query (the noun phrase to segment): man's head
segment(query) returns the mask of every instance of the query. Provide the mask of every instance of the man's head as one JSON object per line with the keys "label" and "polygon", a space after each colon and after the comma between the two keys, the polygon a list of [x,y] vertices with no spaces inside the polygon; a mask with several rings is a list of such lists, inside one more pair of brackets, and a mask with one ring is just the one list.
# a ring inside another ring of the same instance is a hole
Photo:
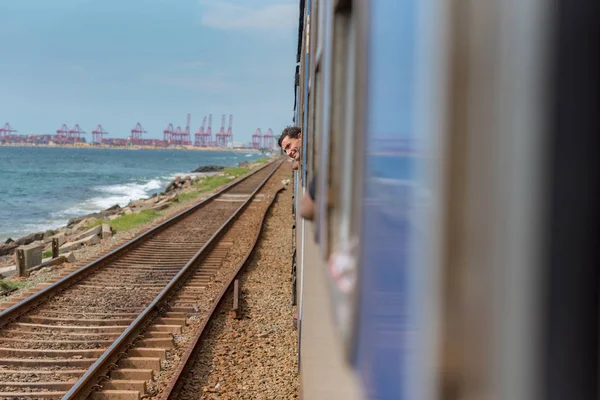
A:
{"label": "man's head", "polygon": [[289,157],[297,161],[301,160],[300,159],[300,150],[302,142],[302,134],[300,128],[295,126],[289,126],[284,129],[278,141],[278,144]]}

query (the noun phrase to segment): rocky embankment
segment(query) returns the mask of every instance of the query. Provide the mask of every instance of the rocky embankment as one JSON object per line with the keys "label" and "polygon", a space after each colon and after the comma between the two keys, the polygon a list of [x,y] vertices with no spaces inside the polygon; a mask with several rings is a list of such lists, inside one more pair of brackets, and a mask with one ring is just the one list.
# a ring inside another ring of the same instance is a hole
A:
{"label": "rocky embankment", "polygon": [[[183,177],[178,176],[169,184],[163,192],[155,194],[148,198],[135,200],[123,207],[116,205],[98,212],[72,218],[68,222],[66,226],[59,229],[33,233],[16,239],[8,238],[0,247],[0,266],[14,264],[14,254],[19,247],[29,245],[37,245],[42,248],[44,253],[48,254],[51,249],[53,239],[58,239],[61,254],[79,249],[86,246],[94,245],[111,236],[113,232],[110,226],[111,221],[122,216],[146,210],[160,211],[179,201],[179,194],[187,190],[191,190],[194,183],[209,175],[222,174],[224,167],[220,166],[209,165],[200,167]],[[239,167],[253,167],[247,162],[239,163]]]}
{"label": "rocky embankment", "polygon": [[[165,209],[178,200],[178,189],[190,187],[193,180],[187,176],[183,180],[179,177],[169,185],[169,193],[156,194],[149,198],[132,201],[127,206],[123,207],[116,205],[102,211],[72,218],[68,222],[66,226],[59,229],[33,233],[15,240],[8,238],[4,244],[0,244],[0,256],[12,255],[18,247],[37,243],[44,246],[46,251],[49,250],[53,239],[58,238],[61,252],[75,249],[84,245],[89,245],[98,243],[93,239],[88,240],[80,246],[67,245],[95,235],[100,239],[108,237],[112,234],[109,223],[116,218],[144,210],[150,210],[159,211]],[[104,228],[104,235],[101,234]]]}
{"label": "rocky embankment", "polygon": [[209,166],[202,166],[198,168],[191,172],[198,173],[206,173],[219,172],[223,171],[225,167],[221,166],[211,165],[207,165]]}

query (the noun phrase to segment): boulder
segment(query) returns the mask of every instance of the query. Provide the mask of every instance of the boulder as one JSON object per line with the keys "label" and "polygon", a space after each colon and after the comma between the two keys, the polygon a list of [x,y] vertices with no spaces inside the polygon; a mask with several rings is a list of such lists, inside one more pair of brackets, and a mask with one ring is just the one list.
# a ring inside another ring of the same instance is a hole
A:
{"label": "boulder", "polygon": [[167,201],[172,202],[179,201],[179,195],[176,193],[171,195],[166,198]]}
{"label": "boulder", "polygon": [[103,211],[107,212],[111,212],[115,213],[121,210],[121,207],[117,204],[115,204],[115,205]]}
{"label": "boulder", "polygon": [[168,193],[176,189],[177,187],[177,185],[173,182],[169,184],[165,190],[164,194],[165,193]]}
{"label": "boulder", "polygon": [[45,240],[51,237],[57,233],[53,230],[46,230],[48,231],[44,232],[44,236],[43,239]]}
{"label": "boulder", "polygon": [[124,208],[123,209],[123,214],[126,215],[132,214],[133,212],[130,207],[126,207]]}
{"label": "boulder", "polygon": [[103,219],[111,215],[118,214],[122,210],[119,205],[115,205],[102,211],[72,218],[68,220],[67,227],[71,228],[74,226],[87,219]]}
{"label": "boulder", "polygon": [[16,242],[12,239],[13,238],[8,237],[10,238],[6,239],[5,244],[8,244]]}
{"label": "boulder", "polygon": [[86,217],[91,218],[103,219],[109,216],[117,214],[121,212],[121,208],[119,205],[115,205],[105,210],[103,210],[98,213],[90,214]]}
{"label": "boulder", "polygon": [[148,209],[151,210],[156,211],[160,211],[169,207],[169,203],[167,202],[159,204],[150,208]]}
{"label": "boulder", "polygon": [[132,208],[141,208],[145,206],[146,204],[146,200],[137,200],[130,202],[127,206],[127,207]]}
{"label": "boulder", "polygon": [[91,218],[100,218],[103,216],[99,213],[91,213],[93,214],[89,214],[82,216],[70,218],[67,224],[67,227],[71,228],[76,225],[85,220]]}
{"label": "boulder", "polygon": [[100,240],[97,235],[92,235],[76,241],[69,242],[60,247],[59,254],[71,251],[76,250],[84,246],[89,246],[97,244]]}
{"label": "boulder", "polygon": [[6,244],[1,244],[0,247],[0,256],[9,255],[13,253],[14,251],[19,245],[14,242]]}
{"label": "boulder", "polygon": [[99,219],[92,217],[88,218],[86,218],[82,220],[70,228],[75,232],[85,229],[90,225],[95,224],[98,220]]}
{"label": "boulder", "polygon": [[60,246],[66,242],[66,234],[65,232],[61,232],[54,235],[44,239],[44,242],[47,243],[51,243],[55,238],[58,239],[59,245]]}
{"label": "boulder", "polygon": [[198,168],[191,172],[203,173],[210,172],[218,172],[223,170],[224,168],[223,166],[209,165],[205,166],[202,166]]}
{"label": "boulder", "polygon": [[67,253],[63,253],[62,256],[65,257],[66,261],[70,263],[74,263],[76,260],[76,258],[73,252],[65,252]]}
{"label": "boulder", "polygon": [[238,165],[239,168],[248,168],[250,167],[250,163],[247,161],[242,161],[244,162],[239,162]]}
{"label": "boulder", "polygon": [[20,246],[29,244],[35,241],[43,240],[44,236],[44,232],[36,232],[38,233],[33,233],[29,235],[20,238],[15,241],[16,244]]}
{"label": "boulder", "polygon": [[84,232],[79,234],[72,238],[70,238],[70,241],[77,241],[86,237],[88,237],[92,235],[100,236],[102,232],[102,226],[98,225]]}

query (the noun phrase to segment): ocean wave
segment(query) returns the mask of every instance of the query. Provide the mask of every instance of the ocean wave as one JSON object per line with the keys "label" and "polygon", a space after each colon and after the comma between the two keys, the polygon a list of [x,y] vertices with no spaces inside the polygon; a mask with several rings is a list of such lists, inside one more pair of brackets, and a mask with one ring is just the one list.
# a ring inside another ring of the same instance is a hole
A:
{"label": "ocean wave", "polygon": [[51,219],[67,219],[73,217],[101,211],[117,204],[122,207],[126,205],[131,201],[147,197],[165,186],[170,181],[169,177],[158,177],[145,182],[134,182],[110,185],[98,186],[91,189],[98,194],[79,203],[57,211],[50,214]]}
{"label": "ocean wave", "polygon": [[156,178],[144,183],[130,183],[102,186],[93,189],[104,194],[88,200],[83,204],[86,209],[96,209],[100,210],[108,208],[117,204],[120,206],[125,206],[131,201],[143,198],[148,197],[154,192],[162,188],[166,183],[168,179]]}
{"label": "ocean wave", "polygon": [[83,204],[79,204],[68,208],[63,210],[59,210],[50,214],[50,217],[55,219],[64,218],[68,218],[85,214],[90,212],[87,208],[85,208]]}
{"label": "ocean wave", "polygon": [[34,223],[26,223],[22,225],[15,226],[11,226],[3,227],[4,229],[0,234],[0,241],[3,242],[9,238],[16,239],[27,235],[36,232],[44,232],[48,230],[54,230],[61,227],[65,225],[67,221],[66,219],[56,219],[52,220],[48,220],[44,222]]}

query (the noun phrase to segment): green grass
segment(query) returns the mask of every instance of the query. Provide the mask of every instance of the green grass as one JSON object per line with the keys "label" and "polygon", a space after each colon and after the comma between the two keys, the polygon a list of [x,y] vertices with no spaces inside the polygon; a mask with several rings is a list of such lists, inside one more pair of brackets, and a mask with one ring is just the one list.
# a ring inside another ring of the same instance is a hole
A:
{"label": "green grass", "polygon": [[151,221],[161,215],[161,213],[153,210],[144,210],[139,212],[121,216],[109,222],[110,225],[114,231],[126,231],[134,228],[138,226]]}
{"label": "green grass", "polygon": [[[180,193],[178,197],[179,201],[180,202],[184,202],[191,199],[198,197],[201,193],[197,191],[189,191],[191,192]],[[174,203],[170,205],[174,205],[176,203]]]}
{"label": "green grass", "polygon": [[179,194],[179,201],[182,202],[198,197],[200,194],[212,191],[221,187],[229,183],[233,180],[248,173],[251,169],[247,168],[242,168],[236,167],[234,168],[225,168],[222,175],[207,176],[194,183],[192,187],[194,190],[182,193]]}
{"label": "green grass", "polygon": [[26,285],[26,282],[22,281],[15,281],[4,279],[0,279],[0,290],[4,291],[9,290],[15,288],[20,288]]}
{"label": "green grass", "polygon": [[97,219],[97,220],[87,225],[86,230],[88,230],[92,228],[103,224],[107,222],[106,221],[102,219]]}
{"label": "green grass", "polygon": [[231,178],[224,176],[208,176],[194,184],[193,186],[199,194],[202,193],[211,191],[221,186],[226,184],[231,181]]}
{"label": "green grass", "polygon": [[263,157],[253,162],[256,164],[264,164],[268,162],[269,160],[267,158]]}
{"label": "green grass", "polygon": [[51,250],[47,250],[43,253],[42,258],[47,258],[52,257],[52,250],[50,249]]}
{"label": "green grass", "polygon": [[233,167],[231,168],[226,168],[222,171],[227,175],[233,176],[237,178],[249,172],[250,170],[249,168]]}

